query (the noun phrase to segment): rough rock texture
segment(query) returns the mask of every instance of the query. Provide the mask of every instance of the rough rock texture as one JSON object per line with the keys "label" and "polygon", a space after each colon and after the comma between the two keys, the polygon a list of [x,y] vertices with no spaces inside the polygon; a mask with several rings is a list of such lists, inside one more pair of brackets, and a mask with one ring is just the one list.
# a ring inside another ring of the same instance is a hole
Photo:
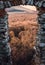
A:
{"label": "rough rock texture", "polygon": [[[39,65],[40,62],[39,60],[40,60],[39,57],[38,57],[39,55],[37,54],[37,52],[35,51],[34,47],[35,47],[36,44],[36,41],[35,40],[36,40],[36,35],[38,30],[38,24],[36,23],[36,19],[35,18],[37,18],[37,15],[35,14],[35,15],[32,15],[32,14],[29,15],[29,14],[26,14],[24,15],[24,14],[22,15],[21,13],[20,15],[16,14],[15,15],[13,14],[13,17],[11,16],[12,14],[11,15],[9,15],[9,20],[10,22],[9,22],[9,30],[10,32],[9,33],[10,35],[9,36],[10,36],[10,40],[9,41],[10,41],[11,51],[12,51],[12,62],[13,62],[13,65]],[[38,55],[36,56],[36,54]],[[30,19],[29,16],[30,16]],[[23,16],[21,17],[21,16]],[[36,16],[34,17],[34,16]],[[32,19],[34,19],[32,20]],[[31,23],[31,22],[33,22]],[[38,60],[36,61],[36,60]],[[31,16],[32,15],[32,16]],[[10,20],[11,19],[11,20]]]}

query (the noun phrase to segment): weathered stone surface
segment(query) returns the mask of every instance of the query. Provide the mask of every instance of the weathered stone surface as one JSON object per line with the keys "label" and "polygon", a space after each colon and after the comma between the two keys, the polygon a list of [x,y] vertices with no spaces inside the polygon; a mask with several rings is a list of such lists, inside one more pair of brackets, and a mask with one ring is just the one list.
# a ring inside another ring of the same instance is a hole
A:
{"label": "weathered stone surface", "polygon": [[[45,26],[44,25],[45,25],[45,0],[29,0],[27,1],[27,4],[29,4],[30,5],[31,4],[31,5],[35,5],[37,8],[38,11],[40,12],[38,13],[38,22],[40,25],[39,31],[37,36],[38,36],[37,44],[39,42],[39,47],[40,47],[40,55],[41,57],[40,58],[41,58],[41,64],[40,65],[45,65],[45,63],[44,62],[42,62],[42,57],[45,57],[45,53],[44,52],[45,50],[44,51],[42,50],[44,47],[45,46],[45,36],[42,37],[42,35],[45,35]],[[45,59],[43,61],[45,61]],[[43,27],[42,26],[43,26]],[[42,48],[42,49],[41,48]],[[44,54],[44,55],[43,54]]]}

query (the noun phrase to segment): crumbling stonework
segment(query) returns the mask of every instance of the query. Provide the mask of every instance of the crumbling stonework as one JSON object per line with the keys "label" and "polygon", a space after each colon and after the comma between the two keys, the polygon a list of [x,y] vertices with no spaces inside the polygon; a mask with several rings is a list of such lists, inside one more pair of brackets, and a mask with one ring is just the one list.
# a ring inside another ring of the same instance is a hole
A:
{"label": "crumbling stonework", "polygon": [[[10,48],[8,44],[8,38],[9,40],[8,33],[8,24],[7,19],[8,19],[6,11],[5,13],[5,8],[10,7],[8,6],[12,6],[11,5],[9,1],[0,1],[0,35],[1,33],[0,38],[0,65],[11,65],[10,56]],[[41,61],[40,65],[45,65],[45,47],[44,49],[45,45],[45,35],[44,37],[45,33],[45,0],[40,0],[42,1],[38,0],[34,0],[36,1],[30,0],[28,1],[27,1],[29,5],[32,4],[30,5],[35,5],[36,6],[38,11],[39,11],[38,16],[38,22],[40,25],[39,31],[38,34],[38,38],[39,42],[38,46],[40,50],[40,57]],[[30,50],[31,49],[26,49],[26,51]],[[25,53],[25,51],[23,52],[27,55],[27,53]],[[26,59],[27,56],[24,58]],[[19,61],[20,62],[19,60],[18,65],[19,65]],[[17,5],[19,5],[18,3]],[[38,42],[38,41],[37,40],[37,42]],[[25,48],[25,47],[24,46],[24,48]],[[32,51],[32,53],[33,53],[33,52]],[[30,54],[30,53],[29,52],[29,54]],[[20,56],[20,55],[19,54],[19,56]],[[31,59],[32,59],[32,58],[31,57]],[[26,61],[27,61],[28,60],[26,60]],[[25,62],[24,63],[25,65]],[[20,63],[20,65],[21,65],[21,64]],[[28,63],[28,65],[29,65],[29,64]]]}
{"label": "crumbling stonework", "polygon": [[[22,22],[22,24],[19,23],[19,21],[17,25],[15,21],[15,25],[17,26],[10,28],[10,41],[11,49],[12,53],[11,51],[12,57],[12,61],[13,65],[37,65],[41,64],[40,63],[39,59],[40,61],[39,54],[37,54],[37,51],[35,45],[36,40],[35,40],[38,28],[38,24],[35,24],[35,26],[32,22],[32,26],[30,23],[29,25],[27,21],[26,20],[27,25]],[[29,22],[30,22],[30,21],[29,20]],[[21,25],[21,26],[20,27],[20,25]],[[31,35],[30,36],[30,34],[31,34]],[[36,57],[36,55],[37,55],[37,56]],[[37,63],[38,61],[38,64]]]}
{"label": "crumbling stonework", "polygon": [[[44,37],[45,33],[45,0],[30,0],[27,2],[30,6],[31,3],[31,5],[35,5],[38,11],[39,11],[38,14],[38,23],[40,24],[39,28],[38,37],[37,41],[38,39],[37,43],[40,44],[38,45],[40,50],[40,57],[41,61],[40,65],[45,65],[45,47],[44,49],[45,45],[45,35]],[[38,43],[38,42],[39,42],[40,43]]]}

